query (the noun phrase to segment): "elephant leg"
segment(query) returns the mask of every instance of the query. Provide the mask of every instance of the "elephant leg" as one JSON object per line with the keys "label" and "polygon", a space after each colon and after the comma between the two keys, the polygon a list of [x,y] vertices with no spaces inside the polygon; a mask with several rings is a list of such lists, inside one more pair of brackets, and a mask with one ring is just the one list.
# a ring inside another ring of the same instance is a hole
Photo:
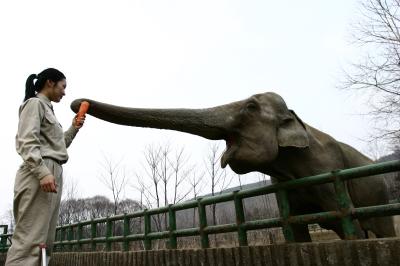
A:
{"label": "elephant leg", "polygon": [[396,236],[396,232],[394,222],[394,220],[392,216],[388,216],[386,217],[379,217],[371,218],[367,220],[363,221],[361,221],[362,226],[370,230],[375,234],[377,238],[390,237],[394,237]]}
{"label": "elephant leg", "polygon": [[[337,221],[333,222],[328,222],[320,223],[320,225],[321,227],[329,230],[333,230],[342,240],[346,239],[345,236],[342,226],[340,221]],[[363,239],[368,238],[366,230],[363,230],[358,220],[353,220],[353,222],[355,229],[355,234],[358,239]]]}
{"label": "elephant leg", "polygon": [[[318,191],[315,192],[319,195],[320,201],[320,205],[323,211],[341,210],[336,198],[335,191],[332,184],[325,184],[318,186]],[[321,226],[327,229],[333,230],[341,239],[345,239],[345,235],[342,227],[341,220],[336,221],[321,223]],[[363,227],[362,227],[360,223],[357,219],[354,219],[353,222],[356,237],[359,239],[365,239],[366,237],[364,230],[368,229]],[[350,202],[349,207],[354,208],[353,202]],[[347,195],[350,200],[350,196],[347,190]]]}
{"label": "elephant leg", "polygon": [[339,237],[340,239],[344,239],[345,238],[344,235],[343,230],[339,221],[332,221],[334,222],[329,222],[319,223],[320,227],[324,228],[325,229],[334,231]]}
{"label": "elephant leg", "polygon": [[308,225],[298,224],[293,224],[292,227],[294,235],[294,238],[296,242],[312,242],[311,237],[308,229]]}
{"label": "elephant leg", "polygon": [[369,230],[363,230],[365,237],[365,239],[368,239],[369,238],[368,231]]}

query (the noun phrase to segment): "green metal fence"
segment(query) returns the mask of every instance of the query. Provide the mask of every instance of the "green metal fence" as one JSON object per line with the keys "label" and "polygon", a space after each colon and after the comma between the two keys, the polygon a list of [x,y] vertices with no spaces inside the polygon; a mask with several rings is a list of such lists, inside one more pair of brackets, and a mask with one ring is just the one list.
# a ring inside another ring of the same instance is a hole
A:
{"label": "green metal fence", "polygon": [[[201,247],[206,249],[210,246],[209,235],[222,233],[237,232],[239,245],[244,247],[248,244],[246,231],[266,228],[281,227],[286,241],[293,242],[294,238],[292,224],[309,224],[340,219],[346,239],[355,239],[355,229],[352,219],[394,215],[400,214],[400,203],[396,202],[384,205],[355,208],[351,208],[351,202],[345,190],[345,181],[351,179],[392,172],[400,171],[400,160],[392,161],[349,169],[332,171],[332,172],[257,188],[236,191],[215,196],[211,196],[154,209],[147,209],[129,214],[119,215],[91,220],[58,227],[55,247],[68,251],[75,247],[80,248],[85,244],[89,244],[92,250],[96,249],[96,244],[105,244],[106,250],[110,250],[115,242],[122,243],[123,250],[128,250],[130,242],[137,241],[143,241],[145,250],[152,250],[152,241],[158,239],[168,239],[168,248],[177,249],[177,238],[189,236],[200,236]],[[339,210],[294,216],[290,216],[290,205],[288,199],[288,190],[298,188],[327,183],[332,182],[335,188]],[[243,199],[262,195],[276,193],[280,211],[280,217],[260,220],[246,221],[244,213]],[[236,223],[217,225],[207,225],[206,206],[233,200],[236,214]],[[197,228],[176,229],[176,212],[182,210],[197,208],[199,223]],[[162,214],[168,216],[168,231],[152,231],[151,224],[152,216]],[[136,218],[144,219],[144,228],[143,233],[134,234],[130,232],[130,221]],[[0,236],[0,251],[6,251],[8,247],[6,240],[10,235],[4,234]],[[113,235],[113,227],[115,223],[123,223],[123,233],[119,235]],[[97,237],[97,225],[105,223],[106,237]],[[90,233],[90,237],[83,238],[83,228]]]}
{"label": "green metal fence", "polygon": [[0,252],[7,251],[8,247],[8,240],[11,238],[12,234],[8,234],[8,225],[0,225],[0,229],[2,229],[2,234],[0,234]]}

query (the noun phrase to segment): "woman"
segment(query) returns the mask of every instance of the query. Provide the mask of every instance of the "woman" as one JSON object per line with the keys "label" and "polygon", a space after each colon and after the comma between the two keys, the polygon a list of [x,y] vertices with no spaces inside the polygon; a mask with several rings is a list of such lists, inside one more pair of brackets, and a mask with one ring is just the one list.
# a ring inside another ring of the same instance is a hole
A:
{"label": "woman", "polygon": [[64,133],[55,115],[51,102],[60,102],[65,93],[66,85],[66,79],[63,73],[53,68],[48,68],[37,75],[33,74],[28,77],[26,84],[25,99],[19,110],[19,123],[16,138],[16,149],[24,161],[17,172],[14,188],[14,200],[13,211],[16,225],[12,240],[12,244],[7,255],[6,266],[19,265],[39,265],[39,243],[46,243],[48,254],[50,256],[54,240],[62,191],[62,164],[66,163],[68,159],[67,148],[71,143],[84,122],[84,118],[80,121],[75,117],[70,128]]}

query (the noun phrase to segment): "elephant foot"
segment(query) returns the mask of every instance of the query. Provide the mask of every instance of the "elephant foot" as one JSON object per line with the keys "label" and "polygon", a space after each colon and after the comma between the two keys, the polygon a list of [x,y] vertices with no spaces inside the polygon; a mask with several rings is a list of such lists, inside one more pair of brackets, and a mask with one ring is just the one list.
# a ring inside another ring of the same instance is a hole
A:
{"label": "elephant foot", "polygon": [[308,229],[308,225],[292,225],[294,236],[296,242],[311,242],[312,240]]}

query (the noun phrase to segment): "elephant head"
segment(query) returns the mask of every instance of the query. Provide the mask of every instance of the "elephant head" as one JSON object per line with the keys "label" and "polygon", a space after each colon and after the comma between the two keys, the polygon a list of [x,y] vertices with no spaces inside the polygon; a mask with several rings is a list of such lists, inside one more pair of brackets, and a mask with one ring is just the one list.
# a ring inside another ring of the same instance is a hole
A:
{"label": "elephant head", "polygon": [[241,174],[253,171],[259,171],[274,160],[278,155],[279,147],[289,147],[306,148],[310,144],[305,126],[295,113],[287,108],[286,104],[280,96],[271,92],[253,95],[248,99],[206,109],[153,109],[120,107],[87,99],[76,99],[71,105],[72,111],[77,112],[81,102],[85,100],[90,103],[89,114],[106,121],[122,125],[174,130],[197,135],[212,140],[226,140],[226,148],[221,160],[222,168],[229,164],[236,173]]}

